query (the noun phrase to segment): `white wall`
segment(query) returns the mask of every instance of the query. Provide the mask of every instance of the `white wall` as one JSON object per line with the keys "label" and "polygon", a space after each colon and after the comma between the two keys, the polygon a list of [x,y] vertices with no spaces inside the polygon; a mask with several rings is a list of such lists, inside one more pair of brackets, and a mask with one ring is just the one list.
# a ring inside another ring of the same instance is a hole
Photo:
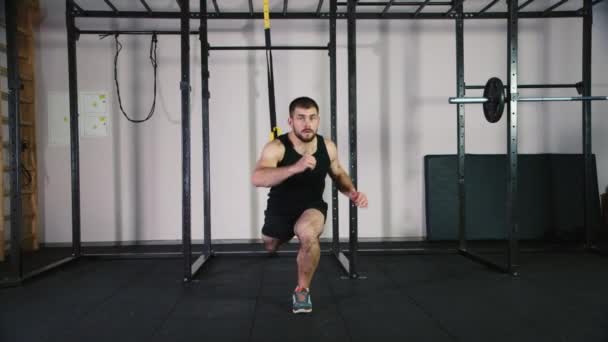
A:
{"label": "white wall", "polygon": [[[358,21],[358,127],[359,189],[369,195],[370,209],[359,211],[359,231],[361,238],[417,238],[425,236],[423,158],[427,154],[456,154],[456,110],[446,99],[455,95],[455,37],[453,21],[419,21]],[[122,117],[116,100],[113,75],[114,42],[112,37],[101,40],[96,36],[82,36],[78,43],[78,86],[80,91],[108,91],[111,95],[111,131],[106,138],[80,138],[82,237],[86,241],[177,240],[181,238],[181,130],[179,37],[160,36],[159,41],[158,97],[155,116],[147,123],[134,126]],[[214,52],[210,56],[212,221],[214,239],[259,239],[267,191],[250,186],[250,174],[260,150],[268,138],[266,67],[263,52]],[[42,2],[43,14],[38,43],[39,154],[42,221],[45,242],[65,242],[71,240],[70,168],[69,147],[48,145],[48,92],[67,92],[67,57],[64,8],[49,0]],[[549,19],[520,21],[520,83],[573,83],[581,80],[581,19]],[[287,107],[292,98],[308,94],[319,101],[323,123],[319,133],[329,135],[329,62],[326,52],[274,51],[278,121],[286,131]],[[581,153],[581,107],[580,103],[524,104],[520,105],[520,153]],[[467,84],[483,84],[491,75],[506,79],[506,21],[483,20],[465,22],[465,67]],[[119,79],[124,110],[140,119],[147,114],[152,100],[152,74],[148,59],[149,37],[121,37],[124,46],[119,63]],[[192,223],[194,239],[202,238],[202,168],[200,94],[200,43],[194,35],[191,40],[192,122]],[[480,106],[467,106],[467,153],[505,153],[506,120],[491,125],[484,120]],[[595,7],[593,70],[593,94],[608,94],[608,4],[602,2]],[[324,21],[273,21],[273,44],[326,45],[329,27]],[[213,45],[264,45],[261,21],[210,21],[209,41]],[[338,22],[338,80],[339,152],[343,165],[348,168],[346,22]],[[600,189],[608,185],[608,123],[606,102],[594,102],[594,152],[598,154]],[[165,27],[167,22],[111,21],[79,22],[79,27]],[[347,236],[348,208],[343,196],[341,204],[341,236]],[[549,95],[572,94],[572,90],[541,93]],[[537,95],[541,92],[522,90],[522,95]],[[330,217],[324,235],[331,236]]]}

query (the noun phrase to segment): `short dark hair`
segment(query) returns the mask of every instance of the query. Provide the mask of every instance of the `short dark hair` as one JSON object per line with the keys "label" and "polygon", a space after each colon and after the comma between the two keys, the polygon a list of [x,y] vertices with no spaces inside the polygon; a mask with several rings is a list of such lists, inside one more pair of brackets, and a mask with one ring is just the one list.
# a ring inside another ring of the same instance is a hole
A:
{"label": "short dark hair", "polygon": [[311,98],[309,97],[298,97],[291,102],[289,106],[289,111],[290,117],[293,116],[296,107],[304,108],[306,109],[314,107],[317,111],[318,114],[319,110],[318,104]]}

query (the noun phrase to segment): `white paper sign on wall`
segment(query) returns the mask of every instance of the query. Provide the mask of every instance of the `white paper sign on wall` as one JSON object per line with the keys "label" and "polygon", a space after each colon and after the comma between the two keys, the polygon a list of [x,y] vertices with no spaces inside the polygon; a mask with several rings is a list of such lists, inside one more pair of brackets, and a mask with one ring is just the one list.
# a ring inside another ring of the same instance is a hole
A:
{"label": "white paper sign on wall", "polygon": [[81,137],[108,137],[109,128],[108,97],[106,92],[81,92],[79,95],[79,100],[81,116]]}

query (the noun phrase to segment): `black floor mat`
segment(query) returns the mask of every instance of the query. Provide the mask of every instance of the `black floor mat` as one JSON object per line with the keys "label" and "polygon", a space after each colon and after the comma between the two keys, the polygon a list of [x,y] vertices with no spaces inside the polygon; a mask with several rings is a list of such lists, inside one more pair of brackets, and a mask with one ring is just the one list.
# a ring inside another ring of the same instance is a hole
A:
{"label": "black floor mat", "polygon": [[216,256],[207,264],[192,283],[182,284],[182,264],[180,259],[147,260],[79,261],[28,282],[19,287],[0,290],[0,341],[187,341],[212,339],[216,341],[505,341],[608,341],[608,259],[598,255],[579,253],[522,253],[521,277],[513,277],[495,272],[457,254],[372,256],[360,256],[359,270],[367,279],[350,280],[343,277],[338,264],[332,256],[323,256],[311,288],[314,311],[308,315],[291,314],[291,293],[296,284],[296,258],[291,256],[265,257]]}

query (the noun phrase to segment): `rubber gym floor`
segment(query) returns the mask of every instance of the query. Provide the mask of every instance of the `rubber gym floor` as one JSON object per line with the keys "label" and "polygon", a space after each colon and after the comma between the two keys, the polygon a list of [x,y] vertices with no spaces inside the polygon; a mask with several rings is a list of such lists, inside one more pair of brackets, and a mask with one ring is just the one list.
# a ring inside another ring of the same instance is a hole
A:
{"label": "rubber gym floor", "polygon": [[291,314],[291,293],[295,285],[295,256],[219,256],[212,259],[192,283],[182,283],[183,264],[180,259],[146,260],[80,260],[26,282],[20,287],[0,289],[0,341],[76,341],[80,342],[109,341],[350,341],[608,341],[608,258],[594,254],[563,252],[521,254],[521,276],[514,277],[496,272],[457,254],[359,256],[359,270],[367,279],[346,280],[334,257],[323,255],[311,288],[313,312],[307,315]]}

